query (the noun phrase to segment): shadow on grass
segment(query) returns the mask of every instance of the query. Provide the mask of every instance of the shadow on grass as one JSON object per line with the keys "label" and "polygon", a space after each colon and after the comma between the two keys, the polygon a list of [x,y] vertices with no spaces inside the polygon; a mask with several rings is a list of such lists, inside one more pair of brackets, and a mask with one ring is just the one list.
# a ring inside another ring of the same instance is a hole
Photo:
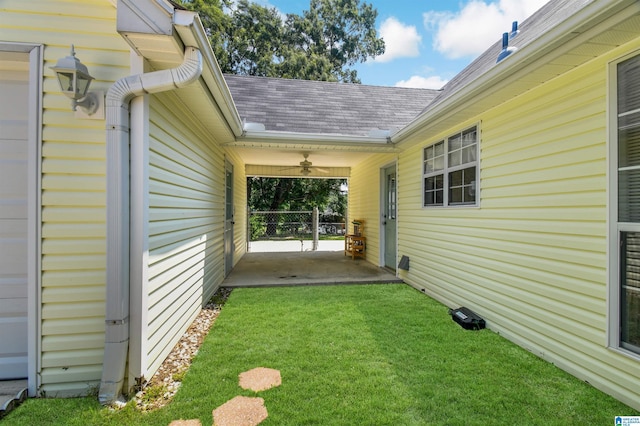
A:
{"label": "shadow on grass", "polygon": [[[427,424],[462,424],[466,425],[511,424],[613,424],[615,416],[637,412],[625,405],[510,342],[490,330],[473,331],[465,330],[452,321],[445,306],[405,286],[397,286],[386,289],[394,295],[379,301],[374,299],[369,303],[359,303],[360,310],[373,337],[391,365],[394,372],[407,390],[412,401],[407,407],[414,419],[421,419]],[[382,306],[388,311],[394,312],[394,326],[379,319]]]}
{"label": "shadow on grass", "polygon": [[[185,377],[181,388],[170,405],[153,413],[140,413],[131,407],[114,414],[100,408],[94,399],[64,400],[31,400],[9,415],[7,424],[134,424],[167,425],[172,419],[199,419],[203,425],[212,423],[212,410],[238,395],[263,397],[269,416],[261,425],[393,425],[612,424],[615,415],[639,415],[634,410],[580,381],[488,330],[477,332],[463,330],[449,318],[445,307],[404,284],[382,285],[235,289],[226,304]],[[239,387],[238,374],[256,367],[267,367],[281,370],[282,386],[257,393]]]}

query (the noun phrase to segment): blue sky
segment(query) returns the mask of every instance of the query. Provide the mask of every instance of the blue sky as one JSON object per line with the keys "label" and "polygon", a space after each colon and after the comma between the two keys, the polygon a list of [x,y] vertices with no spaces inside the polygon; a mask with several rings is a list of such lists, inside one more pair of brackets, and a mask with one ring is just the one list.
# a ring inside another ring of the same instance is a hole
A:
{"label": "blue sky", "polygon": [[[378,11],[376,28],[386,43],[385,55],[356,66],[362,83],[372,85],[416,87],[439,89],[481,53],[495,42],[501,39],[502,33],[510,31],[513,20],[521,22],[541,7],[548,0],[368,0]],[[300,13],[309,6],[309,0],[254,0],[258,3],[276,8],[282,13]]]}

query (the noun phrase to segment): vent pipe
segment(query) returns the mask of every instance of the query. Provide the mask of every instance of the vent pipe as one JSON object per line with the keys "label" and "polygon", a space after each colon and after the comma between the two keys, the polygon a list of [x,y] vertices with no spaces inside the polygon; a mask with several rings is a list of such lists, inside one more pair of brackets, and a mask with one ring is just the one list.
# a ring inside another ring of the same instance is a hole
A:
{"label": "vent pipe", "polygon": [[512,29],[510,35],[510,39],[512,39],[516,37],[519,33],[520,32],[518,28],[518,21],[513,21],[512,25]]}
{"label": "vent pipe", "polygon": [[501,61],[517,50],[517,48],[515,47],[509,47],[509,33],[505,32],[504,34],[503,32],[502,43],[502,48],[501,52],[500,52],[496,62],[500,62]]}

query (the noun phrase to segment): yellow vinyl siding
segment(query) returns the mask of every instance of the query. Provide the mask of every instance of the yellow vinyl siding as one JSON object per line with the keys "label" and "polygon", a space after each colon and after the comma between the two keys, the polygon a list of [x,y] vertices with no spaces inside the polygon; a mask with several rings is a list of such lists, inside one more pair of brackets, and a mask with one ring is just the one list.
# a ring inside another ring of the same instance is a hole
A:
{"label": "yellow vinyl siding", "polygon": [[374,154],[359,164],[352,168],[349,180],[348,219],[347,229],[349,233],[353,231],[352,221],[356,219],[365,219],[366,255],[366,260],[378,266],[380,262],[380,220],[381,204],[379,187],[381,178],[381,169],[395,162],[396,154]]}
{"label": "yellow vinyl siding", "polygon": [[229,162],[234,165],[234,189],[233,187],[234,195],[234,247],[233,264],[236,265],[237,263],[246,252],[247,244],[247,236],[246,232],[247,228],[247,176],[245,172],[246,167],[238,155],[231,150],[226,151],[226,157]]}
{"label": "yellow vinyl siding", "polygon": [[107,91],[112,82],[128,73],[129,48],[115,30],[116,8],[107,0],[83,1],[35,1],[7,0],[1,4],[0,40],[44,44],[43,119],[42,127],[41,234],[42,268],[40,302],[41,354],[39,360],[41,381],[38,392],[47,396],[69,396],[82,394],[92,390],[99,382],[102,371],[102,353],[104,344],[105,242],[105,120],[83,120],[75,118],[68,98],[62,95],[51,68],[59,58],[69,55],[71,43],[75,44],[77,56],[96,79],[90,89]]}
{"label": "yellow vinyl siding", "polygon": [[[621,49],[542,85],[504,104],[402,153],[399,162],[399,207],[399,255],[409,255],[412,268],[401,276],[411,285],[426,292],[451,307],[468,306],[484,317],[491,328],[537,354],[633,406],[640,406],[638,362],[607,349],[607,63],[625,50]],[[421,162],[423,148],[445,136],[465,128],[479,122],[481,157],[480,208],[422,208]]]}
{"label": "yellow vinyl siding", "polygon": [[150,98],[149,238],[148,293],[147,361],[146,370],[149,377],[153,374],[224,278],[223,237],[224,204],[225,190],[224,154],[218,144],[199,123],[190,119],[191,115],[187,110],[182,110],[182,105],[174,93],[164,93]]}

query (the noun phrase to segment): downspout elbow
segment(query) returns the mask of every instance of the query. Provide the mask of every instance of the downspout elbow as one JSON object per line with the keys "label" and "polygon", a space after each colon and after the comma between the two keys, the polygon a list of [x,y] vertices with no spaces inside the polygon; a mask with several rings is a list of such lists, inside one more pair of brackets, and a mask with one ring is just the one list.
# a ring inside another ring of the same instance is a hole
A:
{"label": "downspout elbow", "polygon": [[186,86],[198,80],[202,72],[203,64],[201,52],[197,48],[186,47],[182,64],[174,69],[164,70],[124,77],[113,84],[108,91],[106,97],[107,188],[107,244],[105,342],[102,377],[99,392],[99,402],[104,405],[114,404],[121,396],[128,353],[129,335],[129,201],[129,158],[130,154],[129,125],[129,103],[135,96],[172,90]]}

